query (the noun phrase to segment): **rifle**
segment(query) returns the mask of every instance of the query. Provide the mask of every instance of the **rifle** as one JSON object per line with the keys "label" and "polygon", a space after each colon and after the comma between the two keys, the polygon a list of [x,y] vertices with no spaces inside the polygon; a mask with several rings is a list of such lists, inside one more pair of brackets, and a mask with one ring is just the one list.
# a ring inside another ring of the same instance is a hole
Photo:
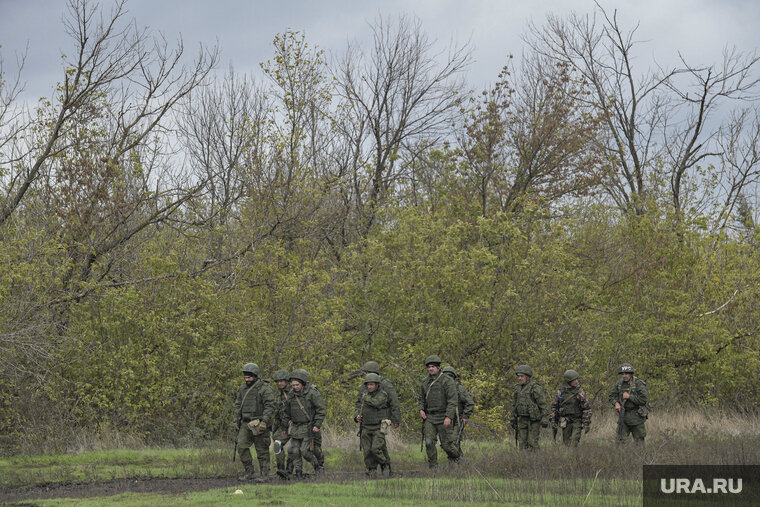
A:
{"label": "rifle", "polygon": [[622,442],[625,412],[625,408],[623,403],[620,404],[621,408],[619,414],[617,428],[617,442]]}
{"label": "rifle", "polygon": [[424,451],[423,450],[424,444],[424,427],[425,421],[423,418],[421,428],[421,437],[420,452]]}
{"label": "rifle", "polygon": [[456,441],[456,445],[457,447],[460,451],[460,455],[464,453],[461,453],[461,440],[465,426],[466,424],[461,419],[459,422],[459,429]]}
{"label": "rifle", "polygon": [[233,457],[232,462],[234,463],[236,458],[238,442],[237,441],[237,434],[234,439],[235,443],[234,444]]}
{"label": "rifle", "polygon": [[362,451],[362,440],[361,440],[363,429],[363,408],[366,395],[368,391],[365,391],[362,396],[361,401],[359,412],[359,417],[362,417],[359,421],[359,429],[357,435],[359,438],[359,450]]}
{"label": "rifle", "polygon": [[558,402],[557,408],[552,419],[552,425],[553,441],[556,441],[558,430],[560,415],[559,415],[562,398],[558,395],[559,404]]}

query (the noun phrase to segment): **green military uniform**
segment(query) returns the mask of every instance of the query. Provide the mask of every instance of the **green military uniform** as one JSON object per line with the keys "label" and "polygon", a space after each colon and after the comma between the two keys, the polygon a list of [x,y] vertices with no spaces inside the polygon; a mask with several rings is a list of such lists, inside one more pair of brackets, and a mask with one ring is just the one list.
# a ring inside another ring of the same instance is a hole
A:
{"label": "green military uniform", "polygon": [[[262,380],[258,379],[258,367],[253,363],[244,365],[244,374],[253,373],[254,381],[250,384],[243,384],[239,389],[235,401],[234,418],[235,424],[238,428],[237,442],[240,459],[245,467],[247,475],[242,478],[253,478],[252,458],[250,448],[253,444],[255,448],[261,476],[268,476],[270,459],[269,453],[270,437],[269,427],[272,428],[275,408],[274,393],[271,387]],[[254,431],[250,428],[248,423],[257,420],[264,424],[255,430],[258,434],[254,435]]]}
{"label": "green military uniform", "polygon": [[567,384],[557,391],[553,402],[551,406],[549,418],[555,430],[561,427],[563,444],[578,447],[583,430],[588,432],[590,425],[592,412],[590,403],[585,392],[579,385],[574,387],[568,384],[580,376],[573,370],[566,370],[564,377]]}
{"label": "green military uniform", "polygon": [[454,419],[453,424],[456,433],[454,438],[460,457],[462,456],[461,445],[461,440],[457,442],[458,432],[464,429],[463,424],[463,420],[469,420],[472,416],[474,412],[475,401],[473,397],[465,387],[461,384],[454,368],[450,366],[446,366],[442,371],[453,378],[457,384],[458,404],[455,421]]}
{"label": "green military uniform", "polygon": [[[646,428],[645,424],[649,414],[648,393],[646,382],[642,379],[633,376],[634,371],[632,366],[628,364],[622,364],[618,374],[631,373],[631,382],[625,382],[621,377],[613,386],[608,400],[614,406],[617,401],[625,410],[622,426],[619,427],[618,442],[626,442],[630,433],[636,442],[644,443],[646,435]],[[629,392],[630,397],[626,400],[623,399],[623,393]]]}
{"label": "green military uniform", "polygon": [[530,378],[526,384],[517,384],[515,388],[512,415],[512,427],[516,429],[519,449],[537,449],[539,445],[540,426],[548,427],[548,407],[544,388],[532,379],[533,373],[531,368],[526,365],[521,365],[515,370],[519,374],[525,374]]}
{"label": "green military uniform", "polygon": [[[288,427],[281,424],[280,413],[283,404],[288,394],[292,389],[291,385],[288,383],[284,389],[277,388],[275,395],[275,414],[273,419],[272,438],[280,442],[280,453],[275,455],[276,459],[278,474],[284,477],[293,471],[293,467],[292,460],[287,460],[287,466],[286,462],[287,453],[286,446],[290,439],[290,434],[282,438],[282,431],[287,433]],[[289,380],[289,373],[285,370],[278,370],[273,377],[273,381]]]}
{"label": "green military uniform", "polygon": [[[441,448],[446,452],[449,462],[456,462],[459,458],[459,453],[455,445],[453,431],[453,425],[446,427],[444,423],[445,418],[449,418],[453,423],[456,417],[456,412],[458,405],[458,397],[456,383],[451,377],[440,371],[435,375],[428,375],[422,382],[418,400],[418,407],[420,411],[424,411],[426,415],[423,425],[423,434],[426,447],[428,464],[431,469],[437,466],[437,457],[436,438],[440,439]],[[434,364],[440,365],[440,359],[436,356],[428,356],[425,365]]]}
{"label": "green military uniform", "polygon": [[[388,394],[390,405],[390,419],[392,424],[396,427],[402,423],[400,405],[397,393],[394,384],[387,378],[380,375],[380,371],[379,364],[374,361],[368,361],[360,368],[365,374],[372,373],[377,373],[380,377],[380,387]],[[390,463],[390,457],[386,445],[383,450],[387,462]],[[362,384],[360,388],[359,395],[366,390],[366,385]]]}
{"label": "green military uniform", "polygon": [[325,405],[320,393],[308,383],[309,379],[308,373],[304,370],[296,370],[290,373],[291,380],[297,380],[303,384],[303,390],[299,393],[294,389],[287,395],[280,412],[280,424],[286,427],[290,427],[290,435],[291,439],[288,448],[289,457],[293,462],[295,475],[302,476],[303,458],[310,462],[317,473],[321,468],[313,451],[316,446],[313,437],[318,433],[313,433],[313,427],[320,429],[326,415]]}
{"label": "green military uniform", "polygon": [[[368,474],[375,472],[379,464],[383,471],[387,469],[391,472],[390,460],[386,458],[387,447],[385,437],[390,421],[390,397],[380,386],[380,375],[373,373],[366,374],[364,385],[365,389],[359,394],[354,415],[355,422],[361,416],[360,426],[361,444],[364,454],[364,462]],[[368,383],[376,383],[377,387],[372,393],[366,387]]]}

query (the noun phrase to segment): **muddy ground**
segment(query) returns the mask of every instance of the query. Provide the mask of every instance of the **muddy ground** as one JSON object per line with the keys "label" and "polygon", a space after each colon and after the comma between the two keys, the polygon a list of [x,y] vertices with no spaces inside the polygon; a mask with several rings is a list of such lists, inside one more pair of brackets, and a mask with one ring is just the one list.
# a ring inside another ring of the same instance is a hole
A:
{"label": "muddy ground", "polygon": [[[144,493],[162,493],[177,494],[228,487],[237,487],[241,485],[261,483],[262,480],[242,482],[235,477],[215,477],[213,478],[142,479],[119,479],[96,483],[77,483],[67,482],[42,484],[0,490],[0,505],[5,506],[15,505],[34,506],[34,499],[67,498],[78,498],[111,496],[127,492]],[[308,475],[300,480],[334,482],[341,482],[353,480],[365,480],[365,475],[360,472],[337,472],[326,474],[317,478]],[[279,479],[276,475],[272,475],[263,482],[275,485],[286,485],[292,482]]]}

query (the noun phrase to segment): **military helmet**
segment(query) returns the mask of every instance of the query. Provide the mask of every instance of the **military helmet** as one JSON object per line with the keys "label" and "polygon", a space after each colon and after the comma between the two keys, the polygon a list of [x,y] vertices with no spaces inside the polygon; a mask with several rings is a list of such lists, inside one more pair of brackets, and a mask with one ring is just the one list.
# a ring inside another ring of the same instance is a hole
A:
{"label": "military helmet", "polygon": [[629,373],[629,374],[633,374],[634,373],[634,369],[632,365],[628,363],[623,363],[619,368],[618,374]]}
{"label": "military helmet", "polygon": [[517,375],[525,375],[529,377],[533,377],[533,371],[531,367],[527,365],[519,365],[516,369],[515,371]]}
{"label": "military helmet", "polygon": [[579,375],[577,371],[570,369],[566,371],[565,371],[563,376],[566,383],[569,383],[579,378]]}
{"label": "military helmet", "polygon": [[427,366],[430,364],[436,364],[440,366],[441,362],[442,362],[439,356],[435,355],[429,355],[425,360],[425,366]]}
{"label": "military helmet", "polygon": [[380,376],[376,373],[370,372],[365,377],[364,385],[365,384],[374,382],[379,384],[381,380]]}
{"label": "military helmet", "polygon": [[447,366],[443,368],[442,371],[444,373],[450,374],[452,377],[456,378],[457,376],[455,368],[451,366]]}
{"label": "military helmet", "polygon": [[378,363],[374,361],[368,361],[364,363],[364,364],[361,368],[362,371],[368,373],[374,373],[379,374],[380,372],[380,368]]}
{"label": "military helmet", "polygon": [[259,374],[259,368],[257,364],[253,363],[247,363],[243,366],[242,370],[244,374],[249,373],[254,376],[258,376]]}
{"label": "military helmet", "polygon": [[274,381],[280,381],[285,380],[285,381],[289,380],[289,373],[288,371],[283,369],[279,369],[274,373],[273,378]]}
{"label": "military helmet", "polygon": [[304,384],[308,383],[310,379],[310,375],[306,370],[302,369],[297,369],[290,372],[289,379],[291,380],[295,379]]}

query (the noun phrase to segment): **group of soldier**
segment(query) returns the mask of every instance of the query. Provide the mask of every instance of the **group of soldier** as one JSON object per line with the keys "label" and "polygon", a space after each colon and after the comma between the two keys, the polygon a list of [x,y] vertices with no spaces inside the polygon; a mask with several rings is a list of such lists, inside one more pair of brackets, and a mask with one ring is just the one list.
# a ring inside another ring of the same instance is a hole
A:
{"label": "group of soldier", "polygon": [[[236,448],[245,470],[241,480],[254,479],[256,475],[250,448],[255,447],[261,477],[268,477],[270,467],[270,445],[273,441],[278,475],[284,479],[303,476],[303,459],[311,464],[315,474],[320,474],[324,468],[321,430],[326,414],[325,404],[319,391],[310,381],[310,374],[305,370],[278,370],[273,374],[276,390],[259,376],[259,368],[254,362],[243,365],[244,384],[239,388],[235,402],[234,424],[237,431]],[[516,369],[517,380],[509,424],[514,431],[517,445],[522,449],[537,449],[540,430],[552,424],[555,438],[559,429],[565,445],[578,446],[583,433],[589,433],[591,422],[591,405],[580,383],[580,376],[576,370],[567,370],[563,376],[565,384],[558,390],[549,407],[543,386],[534,381],[532,367],[520,364]],[[437,441],[445,453],[449,463],[458,463],[462,456],[461,441],[462,433],[474,411],[474,399],[459,381],[458,375],[452,366],[441,367],[442,361],[436,354],[425,359],[427,375],[421,383],[418,398],[418,408],[421,421],[422,446],[426,449],[428,467],[435,468],[438,460]],[[365,473],[369,476],[382,475],[392,476],[393,472],[386,439],[391,427],[397,428],[401,422],[400,404],[393,382],[380,375],[379,363],[369,360],[362,366],[363,382],[359,389],[353,419],[359,426],[360,448],[363,452]],[[618,441],[623,443],[631,433],[635,441],[643,443],[646,433],[645,424],[649,409],[646,382],[634,376],[634,368],[627,363],[620,366],[619,376],[610,393],[609,402],[618,413]]]}

